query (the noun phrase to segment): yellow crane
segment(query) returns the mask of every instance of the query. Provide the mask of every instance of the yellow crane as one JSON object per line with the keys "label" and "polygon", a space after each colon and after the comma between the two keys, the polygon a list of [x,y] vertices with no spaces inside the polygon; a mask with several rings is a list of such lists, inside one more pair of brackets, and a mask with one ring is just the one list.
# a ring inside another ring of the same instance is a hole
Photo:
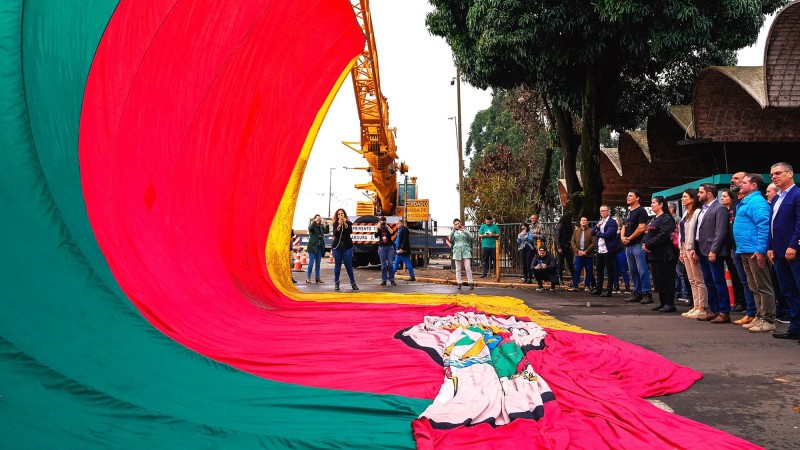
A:
{"label": "yellow crane", "polygon": [[404,174],[409,170],[405,163],[397,163],[397,150],[395,142],[396,128],[389,127],[389,109],[387,100],[381,91],[377,50],[368,0],[350,0],[356,19],[365,36],[365,46],[352,69],[351,73],[360,123],[360,142],[343,141],[345,145],[364,156],[369,166],[365,169],[371,173],[371,183],[359,184],[355,188],[371,191],[373,202],[359,202],[356,213],[360,216],[381,214],[386,215],[403,215],[398,209],[398,193],[397,172]]}

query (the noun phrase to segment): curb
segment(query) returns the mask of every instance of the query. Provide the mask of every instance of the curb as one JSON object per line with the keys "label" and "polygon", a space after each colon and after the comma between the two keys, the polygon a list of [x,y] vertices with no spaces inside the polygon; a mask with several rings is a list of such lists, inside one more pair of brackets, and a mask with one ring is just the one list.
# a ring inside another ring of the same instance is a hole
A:
{"label": "curb", "polygon": [[[489,281],[474,281],[475,286],[506,288],[523,289],[534,290],[539,286],[535,284],[526,284],[515,282]],[[430,283],[439,284],[456,285],[455,279],[446,279],[415,276],[416,280]],[[395,279],[408,281],[409,276],[405,275],[395,275]],[[560,287],[559,290],[563,290]]]}

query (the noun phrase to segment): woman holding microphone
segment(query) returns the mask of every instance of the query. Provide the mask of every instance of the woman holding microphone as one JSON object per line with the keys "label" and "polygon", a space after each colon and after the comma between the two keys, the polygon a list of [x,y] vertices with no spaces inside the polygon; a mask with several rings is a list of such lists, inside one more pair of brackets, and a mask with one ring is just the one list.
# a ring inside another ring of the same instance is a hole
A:
{"label": "woman holding microphone", "polygon": [[343,208],[338,208],[332,221],[333,237],[332,250],[335,264],[334,271],[334,290],[339,291],[339,281],[342,263],[344,263],[353,291],[359,289],[355,281],[352,264],[353,248],[353,243],[351,237],[352,227],[352,223],[347,219],[347,215]]}

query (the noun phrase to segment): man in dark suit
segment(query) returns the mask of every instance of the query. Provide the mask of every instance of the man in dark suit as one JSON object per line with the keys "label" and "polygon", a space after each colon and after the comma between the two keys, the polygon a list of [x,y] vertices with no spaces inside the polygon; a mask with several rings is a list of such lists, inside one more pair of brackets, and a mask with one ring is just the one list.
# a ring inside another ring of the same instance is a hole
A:
{"label": "man in dark suit", "polygon": [[797,256],[800,240],[800,191],[795,187],[792,167],[786,163],[780,162],[773,165],[770,173],[772,181],[779,190],[779,194],[774,197],[771,203],[772,213],[767,251],[768,256],[774,263],[780,289],[788,303],[790,319],[789,326],[786,332],[772,334],[775,338],[800,340],[800,261]]}
{"label": "man in dark suit", "polygon": [[699,199],[704,203],[698,217],[695,231],[695,249],[690,254],[696,252],[707,290],[709,307],[713,313],[697,319],[709,321],[716,324],[730,323],[730,301],[725,276],[724,261],[721,255],[729,253],[727,248],[729,212],[717,199],[718,188],[712,184],[702,184],[698,191]]}

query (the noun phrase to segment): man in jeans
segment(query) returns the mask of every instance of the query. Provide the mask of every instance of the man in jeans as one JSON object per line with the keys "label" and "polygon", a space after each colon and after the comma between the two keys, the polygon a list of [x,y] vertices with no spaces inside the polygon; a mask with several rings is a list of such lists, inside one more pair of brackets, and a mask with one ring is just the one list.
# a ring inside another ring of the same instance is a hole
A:
{"label": "man in jeans", "polygon": [[695,245],[694,250],[690,251],[690,257],[697,256],[707,290],[708,300],[712,314],[698,317],[698,320],[709,321],[716,324],[730,323],[730,299],[725,278],[724,261],[721,255],[727,254],[729,212],[717,199],[718,188],[712,184],[702,184],[698,190],[698,195],[703,205],[699,213],[695,227]]}
{"label": "man in jeans", "polygon": [[[772,264],[770,269],[773,288],[776,300],[776,320],[779,322],[789,324],[789,308],[785,298],[782,293],[779,284],[776,272],[775,271],[774,264]],[[766,192],[766,200],[771,205],[774,198],[778,196],[779,190],[774,183],[770,183],[767,187]]]}
{"label": "man in jeans", "polygon": [[401,260],[407,269],[409,276],[408,281],[416,281],[412,261],[411,262],[412,249],[410,243],[410,235],[403,219],[399,219],[396,226],[395,232],[396,234],[394,243],[396,255],[393,266],[393,271],[396,272]]}
{"label": "man in jeans", "polygon": [[593,276],[593,258],[596,246],[596,239],[592,234],[592,230],[588,225],[588,217],[580,217],[580,228],[576,229],[573,235],[571,243],[572,249],[575,256],[574,260],[573,279],[572,287],[567,290],[571,292],[577,292],[582,272],[585,272],[584,283],[584,288],[591,292],[595,290],[595,284]]}
{"label": "man in jeans", "polygon": [[500,229],[493,221],[492,216],[486,216],[484,223],[479,229],[478,236],[481,240],[481,259],[483,266],[482,274],[480,278],[487,278],[490,266],[496,264],[495,258],[496,247],[496,243],[500,235]]}
{"label": "man in jeans", "polygon": [[621,240],[626,249],[626,254],[630,275],[633,280],[634,289],[630,296],[624,300],[627,302],[638,302],[642,304],[649,304],[653,303],[651,288],[650,276],[645,253],[641,245],[642,239],[649,216],[645,210],[640,204],[640,191],[632,189],[627,194],[626,201],[630,208],[629,214],[623,224],[621,235]]}
{"label": "man in jeans", "polygon": [[388,279],[392,286],[396,286],[394,275],[393,263],[396,255],[395,250],[394,243],[392,239],[392,229],[387,225],[385,216],[380,216],[375,236],[378,240],[378,251],[381,267],[381,286],[386,286]]}
{"label": "man in jeans", "polygon": [[773,331],[777,328],[774,324],[775,318],[775,301],[769,266],[766,255],[769,235],[770,215],[770,208],[767,202],[760,194],[760,190],[765,183],[760,174],[746,174],[740,183],[739,191],[743,196],[738,208],[737,216],[733,226],[733,233],[737,246],[735,258],[740,258],[744,268],[748,283],[753,292],[757,310],[757,315],[754,321],[741,325],[752,333]]}

